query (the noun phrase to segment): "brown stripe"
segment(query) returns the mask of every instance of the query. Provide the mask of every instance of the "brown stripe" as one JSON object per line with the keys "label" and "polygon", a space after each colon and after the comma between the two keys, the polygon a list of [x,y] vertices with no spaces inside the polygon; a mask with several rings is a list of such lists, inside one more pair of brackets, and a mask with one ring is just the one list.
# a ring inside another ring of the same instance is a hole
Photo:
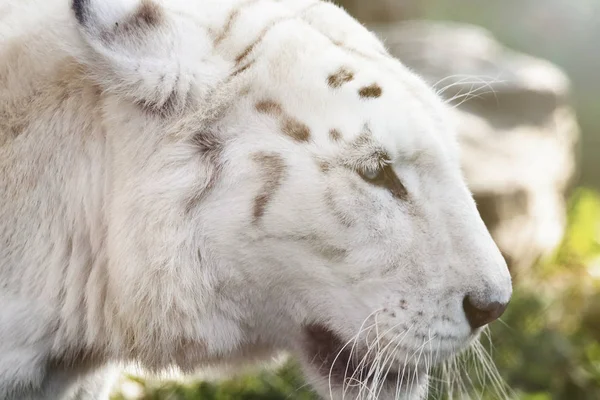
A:
{"label": "brown stripe", "polygon": [[324,200],[326,205],[330,210],[340,224],[346,227],[352,227],[355,222],[353,218],[349,215],[338,209],[336,202],[334,198],[332,189],[328,188],[324,195]]}
{"label": "brown stripe", "polygon": [[237,18],[240,12],[240,10],[236,8],[233,12],[229,15],[224,28],[219,35],[215,38],[214,42],[214,46],[216,47],[227,37],[231,30],[234,22]]}
{"label": "brown stripe", "polygon": [[159,5],[156,4],[150,0],[142,0],[135,16],[135,20],[138,24],[142,22],[149,27],[154,27],[158,26],[161,22],[163,18],[163,14],[162,10]]}
{"label": "brown stripe", "polygon": [[347,68],[341,66],[337,71],[329,76],[327,81],[330,87],[335,88],[339,88],[345,83],[352,81],[354,77],[354,73]]}
{"label": "brown stripe", "polygon": [[264,38],[269,31],[278,24],[287,20],[293,19],[295,17],[282,17],[273,21],[262,30],[259,34],[255,41],[245,48],[245,50],[237,56],[235,60],[237,64],[244,60],[254,49]]}
{"label": "brown stripe", "polygon": [[328,173],[331,169],[331,165],[329,162],[321,160],[318,160],[317,163],[321,172],[326,173]]}
{"label": "brown stripe", "polygon": [[[178,91],[178,83],[181,77],[178,75],[175,80],[171,85],[171,91],[166,99],[162,102],[155,99],[149,94],[149,97],[144,99],[139,99],[135,102],[142,110],[150,115],[157,116],[163,118],[168,118],[179,115],[187,109],[192,108],[196,105],[197,100],[191,90],[184,92]],[[158,93],[154,95],[158,97]]]}
{"label": "brown stripe", "polygon": [[215,164],[220,157],[219,157],[223,148],[223,140],[212,131],[203,130],[194,133],[190,139],[192,144],[202,156],[203,158],[208,159],[211,163]]}
{"label": "brown stripe", "polygon": [[221,156],[223,150],[224,144],[221,138],[209,130],[202,130],[194,133],[190,139],[191,143],[197,150],[202,160],[205,164],[206,172],[201,178],[197,184],[192,187],[192,192],[186,202],[185,207],[186,214],[189,214],[199,204],[203,201],[206,196],[213,188],[219,179],[222,171]]}
{"label": "brown stripe", "polygon": [[287,135],[297,141],[304,142],[308,141],[310,138],[310,130],[307,125],[295,119],[289,117],[284,119],[281,130]]}
{"label": "brown stripe", "polygon": [[162,118],[166,118],[173,115],[181,106],[181,102],[176,92],[172,91],[164,102],[160,103],[159,102],[146,99],[140,99],[133,102],[139,107],[146,113],[150,115],[157,116]]}
{"label": "brown stripe", "polygon": [[329,136],[332,141],[337,141],[341,140],[342,136],[341,132],[338,130],[334,128],[329,131]]}
{"label": "brown stripe", "polygon": [[236,64],[238,64],[250,54],[254,48],[262,38],[261,36],[257,41],[254,42],[249,46],[240,54],[237,56],[235,60]]}
{"label": "brown stripe", "polygon": [[215,47],[219,45],[231,32],[232,28],[240,14],[242,8],[249,6],[259,1],[260,0],[247,0],[236,7],[229,15],[225,23],[224,29],[221,32],[214,40],[214,45]]}
{"label": "brown stripe", "polygon": [[316,234],[310,234],[306,235],[292,235],[287,239],[299,242],[304,242],[309,248],[320,256],[320,257],[333,262],[338,262],[344,259],[347,254],[347,250],[328,243],[326,239]]}
{"label": "brown stripe", "polygon": [[344,259],[347,255],[347,250],[343,248],[327,243],[327,239],[324,237],[315,233],[309,234],[299,234],[279,235],[276,236],[268,234],[261,236],[260,240],[268,239],[269,240],[274,240],[285,241],[306,246],[317,255],[322,258],[332,262],[338,262]]}
{"label": "brown stripe", "polygon": [[297,141],[301,142],[305,142],[310,139],[311,133],[308,126],[300,121],[286,114],[280,104],[270,100],[264,100],[257,103],[255,107],[258,112],[270,115],[274,117],[281,117],[281,130],[284,134]]}
{"label": "brown stripe", "polygon": [[257,111],[267,114],[275,116],[282,115],[283,113],[283,109],[281,105],[271,100],[265,100],[257,103],[255,107]]}
{"label": "brown stripe", "polygon": [[111,42],[121,35],[125,36],[136,35],[149,29],[155,29],[164,21],[164,14],[162,8],[151,0],[142,0],[136,12],[123,21],[114,23],[112,30],[105,31],[101,33],[101,39],[106,42]]}
{"label": "brown stripe", "polygon": [[347,256],[347,252],[345,249],[323,243],[315,248],[322,257],[330,261],[338,262],[343,260]]}
{"label": "brown stripe", "polygon": [[258,153],[253,156],[254,161],[261,165],[264,182],[259,194],[256,197],[254,201],[253,216],[253,220],[254,224],[257,224],[263,216],[269,203],[272,199],[278,188],[280,187],[285,175],[285,164],[283,158],[277,154],[273,153]]}
{"label": "brown stripe", "polygon": [[299,12],[297,16],[286,17],[282,17],[274,20],[261,31],[258,36],[256,40],[252,43],[241,53],[236,57],[236,62],[238,64],[250,54],[253,50],[264,38],[268,32],[270,30],[278,24],[285,21],[297,18],[312,8],[321,4],[320,0],[306,7]]}
{"label": "brown stripe", "polygon": [[359,96],[363,98],[377,98],[381,96],[382,95],[382,91],[381,87],[374,83],[368,86],[364,87],[359,90]]}
{"label": "brown stripe", "polygon": [[241,67],[240,67],[235,70],[229,75],[228,80],[231,79],[247,70],[248,69],[252,66],[253,66],[255,62],[254,61],[250,61],[250,62]]}

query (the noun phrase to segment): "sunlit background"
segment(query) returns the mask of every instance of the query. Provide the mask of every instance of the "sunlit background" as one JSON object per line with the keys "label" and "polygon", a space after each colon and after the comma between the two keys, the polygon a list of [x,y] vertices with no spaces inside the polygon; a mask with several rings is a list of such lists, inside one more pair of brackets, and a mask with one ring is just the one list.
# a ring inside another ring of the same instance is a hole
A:
{"label": "sunlit background", "polygon": [[[464,160],[464,170],[486,224],[509,262],[515,285],[514,297],[505,316],[491,326],[492,346],[486,334],[481,342],[496,364],[504,385],[481,358],[476,363],[472,354],[454,367],[464,371],[463,376],[448,370],[433,380],[430,398],[511,398],[533,400],[559,399],[572,400],[600,400],[600,0],[348,0],[339,2],[383,39],[392,53],[429,81],[452,106],[457,119]],[[114,399],[316,399],[291,361],[278,367],[224,381],[197,378],[184,381],[160,381],[124,375],[115,389]]]}

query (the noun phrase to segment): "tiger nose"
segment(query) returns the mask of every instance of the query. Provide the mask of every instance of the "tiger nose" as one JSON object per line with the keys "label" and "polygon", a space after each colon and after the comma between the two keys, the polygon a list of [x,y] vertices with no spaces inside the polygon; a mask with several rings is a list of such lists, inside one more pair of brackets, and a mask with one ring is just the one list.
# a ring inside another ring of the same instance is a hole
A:
{"label": "tiger nose", "polygon": [[468,321],[472,329],[474,330],[492,322],[499,318],[503,314],[507,307],[508,303],[502,303],[495,301],[487,303],[482,303],[474,301],[469,295],[466,295],[463,301],[463,308]]}

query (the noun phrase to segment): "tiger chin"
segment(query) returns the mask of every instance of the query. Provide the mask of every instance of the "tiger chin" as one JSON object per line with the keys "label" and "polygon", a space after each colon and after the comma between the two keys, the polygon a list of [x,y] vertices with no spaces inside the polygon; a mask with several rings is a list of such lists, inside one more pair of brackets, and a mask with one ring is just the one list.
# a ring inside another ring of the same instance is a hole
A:
{"label": "tiger chin", "polygon": [[109,365],[132,362],[152,371],[176,368],[188,373],[204,366],[233,365],[265,359],[282,350],[298,358],[308,380],[323,398],[414,399],[425,397],[429,369],[468,348],[486,325],[501,316],[511,298],[511,279],[504,261],[483,223],[461,173],[457,140],[445,105],[421,79],[388,54],[380,41],[341,9],[328,2],[308,0],[163,0],[10,1],[0,7],[0,295],[0,399],[104,398],[108,381],[102,371]]}

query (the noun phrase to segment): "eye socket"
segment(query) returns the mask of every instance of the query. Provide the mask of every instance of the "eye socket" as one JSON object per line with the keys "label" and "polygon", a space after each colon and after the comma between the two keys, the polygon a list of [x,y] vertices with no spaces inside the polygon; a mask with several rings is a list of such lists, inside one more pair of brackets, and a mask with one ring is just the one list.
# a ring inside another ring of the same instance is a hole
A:
{"label": "eye socket", "polygon": [[377,169],[373,169],[358,171],[358,172],[362,179],[371,184],[388,189],[394,196],[405,201],[408,195],[408,191],[402,183],[391,166],[388,164]]}

